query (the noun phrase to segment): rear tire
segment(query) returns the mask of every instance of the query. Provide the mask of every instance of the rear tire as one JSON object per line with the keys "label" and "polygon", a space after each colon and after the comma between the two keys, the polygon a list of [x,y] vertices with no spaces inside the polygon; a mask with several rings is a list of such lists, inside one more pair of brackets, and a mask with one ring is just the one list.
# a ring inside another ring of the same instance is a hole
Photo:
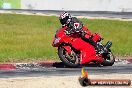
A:
{"label": "rear tire", "polygon": [[112,52],[110,51],[108,55],[105,59],[102,64],[104,66],[112,66],[114,64],[115,60],[115,58]]}
{"label": "rear tire", "polygon": [[[76,68],[74,67],[78,67],[80,65],[79,62],[80,62],[78,58],[76,52],[75,55],[74,54],[73,58],[68,58],[66,54],[67,54],[66,50],[62,47],[59,47],[58,50],[58,55],[60,59],[66,66]],[[73,60],[71,59],[75,59],[75,61]]]}

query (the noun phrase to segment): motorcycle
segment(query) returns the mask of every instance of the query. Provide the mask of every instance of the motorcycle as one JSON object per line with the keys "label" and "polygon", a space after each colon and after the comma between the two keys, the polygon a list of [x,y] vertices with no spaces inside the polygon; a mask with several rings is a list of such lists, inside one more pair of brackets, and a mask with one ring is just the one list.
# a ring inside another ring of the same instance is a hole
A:
{"label": "motorcycle", "polygon": [[[93,34],[93,39],[97,44],[97,45],[101,47],[102,50],[103,48],[105,52],[101,52],[100,54],[97,53],[94,47],[95,46],[93,46],[87,42],[83,40],[77,35],[67,35],[65,32],[65,30],[68,28],[66,27],[60,29],[56,32],[52,45],[54,47],[58,47],[58,55],[60,59],[64,64],[65,65],[69,67],[78,67],[78,66],[87,64],[92,62],[93,63],[98,64],[102,66],[112,66],[114,64],[115,60],[115,58],[110,48],[112,44],[113,43],[109,41],[104,45],[101,43],[102,39],[100,35],[97,33]],[[83,57],[87,57],[86,59],[82,59]]]}

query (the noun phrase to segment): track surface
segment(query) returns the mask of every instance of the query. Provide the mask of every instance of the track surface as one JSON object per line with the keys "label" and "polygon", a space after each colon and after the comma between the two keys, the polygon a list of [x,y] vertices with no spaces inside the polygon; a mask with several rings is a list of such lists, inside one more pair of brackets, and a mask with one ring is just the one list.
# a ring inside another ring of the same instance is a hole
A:
{"label": "track surface", "polygon": [[[81,68],[63,68],[49,67],[51,68],[44,67],[41,67],[37,68],[27,68],[12,70],[0,70],[0,78],[7,78],[22,77],[33,77],[48,76],[74,76],[81,75]],[[114,66],[100,67],[94,66],[96,67],[87,66],[89,67],[84,67],[86,71],[87,69],[89,73],[92,74],[98,75],[101,74],[111,74],[115,73],[122,74],[132,74],[132,64],[117,64],[117,62]]]}
{"label": "track surface", "polygon": [[[109,12],[105,11],[67,11],[70,12],[72,15],[77,16],[81,16],[96,17],[102,17],[115,18],[130,19],[132,19],[132,12],[113,12],[107,11]],[[57,15],[57,16],[63,11],[55,10],[26,10],[22,9],[24,10],[14,9],[8,9],[10,10],[7,9],[3,10],[5,9],[0,9],[0,12],[4,11],[8,11],[6,12],[10,11],[14,13],[26,13],[39,14],[37,13],[48,15]]]}
{"label": "track surface", "polygon": [[[19,68],[15,70],[0,70],[0,78],[6,78],[23,77],[30,77],[47,76],[73,76],[80,75],[81,73],[81,68],[71,68],[55,67],[33,67],[31,68],[21,68],[21,69]],[[114,66],[101,67],[93,66],[95,67],[91,66],[85,67],[85,70],[89,70],[87,71],[91,74],[97,74],[95,75],[104,74],[111,74],[115,73],[122,74],[132,74],[132,64],[126,64],[125,62],[125,64],[121,62],[117,63],[116,62]],[[131,19],[132,19],[132,12],[102,12],[104,11],[100,12],[96,11],[97,12],[83,11],[69,11],[72,15],[79,16],[83,16],[100,17],[116,18]],[[0,11],[10,11],[18,13],[31,13],[35,14],[39,13],[49,15],[59,15],[61,11],[50,11],[46,10],[48,11],[42,10],[3,10],[1,9]]]}

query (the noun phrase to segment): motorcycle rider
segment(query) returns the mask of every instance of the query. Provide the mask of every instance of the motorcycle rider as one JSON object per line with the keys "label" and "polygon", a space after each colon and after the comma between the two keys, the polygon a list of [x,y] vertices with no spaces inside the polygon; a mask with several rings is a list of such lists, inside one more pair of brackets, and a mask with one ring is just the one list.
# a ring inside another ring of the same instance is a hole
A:
{"label": "motorcycle rider", "polygon": [[93,46],[94,46],[94,47],[96,51],[96,53],[100,54],[102,51],[103,53],[103,51],[99,45],[93,40],[93,36],[90,31],[91,30],[86,29],[88,28],[84,26],[82,22],[75,17],[71,17],[71,15],[67,12],[63,12],[62,15],[61,13],[59,18],[61,25],[62,23],[62,27],[66,27],[67,26],[68,27],[65,31],[66,34],[69,35],[74,34],[72,35],[79,34],[80,34],[80,36],[82,39],[83,40],[87,42]]}

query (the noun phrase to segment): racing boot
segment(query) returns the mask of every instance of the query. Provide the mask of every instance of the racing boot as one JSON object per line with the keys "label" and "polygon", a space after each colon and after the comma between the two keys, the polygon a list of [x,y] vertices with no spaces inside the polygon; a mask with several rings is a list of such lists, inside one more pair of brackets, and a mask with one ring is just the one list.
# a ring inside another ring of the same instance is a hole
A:
{"label": "racing boot", "polygon": [[95,50],[96,49],[98,54],[107,53],[108,53],[109,48],[111,47],[112,43],[111,41],[108,41],[104,47],[102,47],[98,44],[95,46]]}
{"label": "racing boot", "polygon": [[91,44],[93,46],[94,46],[95,49],[97,54],[99,54],[103,53],[103,51],[102,47],[93,40],[92,37],[88,38],[85,37],[85,33],[82,33],[82,39],[87,42]]}
{"label": "racing boot", "polygon": [[105,52],[106,50],[98,44],[95,46],[95,49],[97,54],[101,54]]}

